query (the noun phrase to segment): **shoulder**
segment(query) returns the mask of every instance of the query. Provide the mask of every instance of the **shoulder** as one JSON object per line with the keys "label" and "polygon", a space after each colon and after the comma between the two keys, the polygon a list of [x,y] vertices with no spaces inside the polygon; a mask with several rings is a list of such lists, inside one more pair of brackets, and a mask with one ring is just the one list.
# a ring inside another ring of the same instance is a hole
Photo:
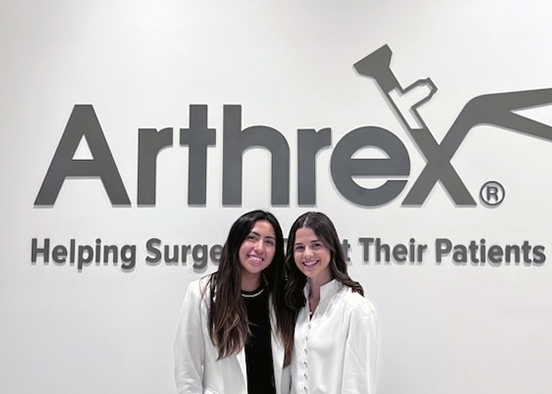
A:
{"label": "shoulder", "polygon": [[342,299],[346,309],[353,317],[359,317],[376,316],[376,310],[374,305],[371,301],[360,294],[353,291],[349,286],[344,286],[340,293]]}
{"label": "shoulder", "polygon": [[208,290],[209,280],[209,276],[206,276],[195,280],[189,283],[187,289],[186,294],[186,298],[190,298],[199,300],[203,297]]}

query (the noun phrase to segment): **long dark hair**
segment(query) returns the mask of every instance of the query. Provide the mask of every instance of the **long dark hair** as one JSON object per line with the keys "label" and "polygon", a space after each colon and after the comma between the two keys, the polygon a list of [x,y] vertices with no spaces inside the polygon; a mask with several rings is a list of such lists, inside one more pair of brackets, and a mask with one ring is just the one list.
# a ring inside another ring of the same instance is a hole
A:
{"label": "long dark hair", "polygon": [[347,265],[342,247],[335,227],[330,219],[324,214],[320,212],[306,212],[297,218],[290,229],[284,266],[284,271],[287,278],[283,293],[285,306],[288,308],[283,311],[279,327],[285,350],[285,365],[290,364],[293,347],[295,324],[299,310],[306,305],[306,299],[303,292],[307,279],[297,266],[294,260],[294,247],[297,230],[306,227],[311,229],[319,239],[329,250],[331,254],[329,266],[332,278],[337,280],[347,286],[351,287],[354,292],[365,295],[361,284],[352,280],[347,272]]}
{"label": "long dark hair", "polygon": [[208,280],[209,298],[208,324],[211,340],[218,349],[218,359],[222,359],[238,352],[243,348],[250,334],[249,325],[245,304],[241,295],[241,267],[239,259],[239,251],[240,247],[253,228],[255,223],[260,220],[266,220],[271,224],[275,232],[276,244],[275,253],[272,261],[262,274],[266,283],[267,290],[272,293],[276,284],[282,282],[275,279],[282,275],[284,258],[284,244],[282,231],[279,223],[272,213],[260,210],[254,210],[244,214],[235,221],[232,225],[222,251],[218,271],[212,274]]}

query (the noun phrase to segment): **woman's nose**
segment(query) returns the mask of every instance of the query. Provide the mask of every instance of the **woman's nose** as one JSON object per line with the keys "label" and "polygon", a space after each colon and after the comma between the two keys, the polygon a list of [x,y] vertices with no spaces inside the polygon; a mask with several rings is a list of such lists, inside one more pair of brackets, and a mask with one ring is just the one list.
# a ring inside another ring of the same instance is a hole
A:
{"label": "woman's nose", "polygon": [[255,243],[254,248],[256,251],[260,251],[264,250],[264,240],[262,239],[260,239]]}

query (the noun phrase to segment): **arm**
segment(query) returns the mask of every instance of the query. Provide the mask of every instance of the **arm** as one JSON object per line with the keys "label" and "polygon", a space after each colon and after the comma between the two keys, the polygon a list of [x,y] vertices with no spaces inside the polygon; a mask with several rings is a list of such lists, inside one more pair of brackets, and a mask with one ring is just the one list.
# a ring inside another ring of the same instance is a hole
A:
{"label": "arm", "polygon": [[376,312],[372,304],[367,301],[358,306],[351,312],[349,330],[345,345],[345,353],[342,377],[342,394],[375,394],[376,390],[376,374],[377,354],[378,332],[378,324]]}
{"label": "arm", "polygon": [[202,393],[204,353],[203,324],[201,315],[202,299],[199,281],[194,281],[188,286],[182,307],[174,346],[175,368],[175,378],[178,394]]}

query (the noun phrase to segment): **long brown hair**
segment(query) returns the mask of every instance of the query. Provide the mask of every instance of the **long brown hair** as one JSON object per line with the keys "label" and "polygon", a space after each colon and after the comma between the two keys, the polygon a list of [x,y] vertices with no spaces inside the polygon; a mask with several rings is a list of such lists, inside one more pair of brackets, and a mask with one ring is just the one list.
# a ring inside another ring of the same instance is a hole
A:
{"label": "long brown hair", "polygon": [[285,365],[290,364],[293,347],[295,324],[299,310],[306,305],[306,299],[303,292],[307,279],[297,266],[294,260],[294,247],[297,230],[306,227],[312,229],[321,242],[329,249],[331,256],[329,266],[332,278],[337,280],[347,286],[351,287],[354,292],[364,295],[363,289],[359,282],[353,281],[347,273],[347,265],[342,247],[335,227],[330,219],[324,214],[320,212],[306,212],[297,218],[290,229],[287,246],[284,268],[285,275],[287,279],[283,290],[284,302],[287,308],[282,310],[279,327],[285,350]]}
{"label": "long brown hair", "polygon": [[239,249],[243,242],[250,233],[255,223],[260,220],[267,220],[274,229],[276,241],[276,250],[272,261],[262,273],[268,291],[272,293],[277,282],[276,278],[282,275],[284,258],[283,234],[278,221],[271,213],[260,210],[256,210],[244,214],[234,222],[229,232],[228,237],[223,247],[218,271],[209,276],[207,288],[210,295],[208,317],[209,334],[213,343],[218,349],[218,359],[222,359],[238,352],[243,348],[250,334],[249,325],[245,304],[241,295],[241,267],[239,259]]}

